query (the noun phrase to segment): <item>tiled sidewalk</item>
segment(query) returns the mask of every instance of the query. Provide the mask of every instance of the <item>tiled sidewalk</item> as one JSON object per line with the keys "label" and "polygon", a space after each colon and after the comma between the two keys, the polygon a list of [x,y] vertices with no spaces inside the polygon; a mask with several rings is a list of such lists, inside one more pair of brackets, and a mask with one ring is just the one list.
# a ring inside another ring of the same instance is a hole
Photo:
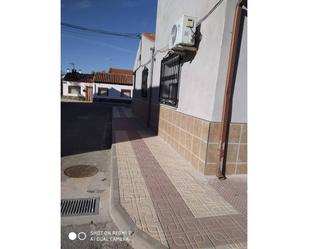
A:
{"label": "tiled sidewalk", "polygon": [[122,107],[114,107],[113,114],[113,121],[114,143],[116,148],[121,204],[125,209],[139,228],[169,248],[246,248],[246,232],[247,228],[246,215],[246,176],[234,176],[222,181],[214,177],[206,177],[197,171],[162,139],[140,125],[132,113],[131,109]]}

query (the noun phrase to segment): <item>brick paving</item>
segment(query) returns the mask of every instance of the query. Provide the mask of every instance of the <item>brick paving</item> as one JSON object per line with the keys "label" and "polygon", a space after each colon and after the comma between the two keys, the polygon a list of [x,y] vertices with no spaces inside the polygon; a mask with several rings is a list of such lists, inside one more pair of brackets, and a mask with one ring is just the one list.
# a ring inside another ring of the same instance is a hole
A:
{"label": "brick paving", "polygon": [[113,114],[113,128],[118,166],[121,205],[126,209],[128,213],[139,228],[169,248],[185,248],[246,248],[247,232],[246,209],[246,176],[229,177],[226,181],[220,181],[213,177],[207,177],[196,171],[190,163],[183,158],[162,139],[143,127],[133,115],[131,109],[123,107],[114,107]]}

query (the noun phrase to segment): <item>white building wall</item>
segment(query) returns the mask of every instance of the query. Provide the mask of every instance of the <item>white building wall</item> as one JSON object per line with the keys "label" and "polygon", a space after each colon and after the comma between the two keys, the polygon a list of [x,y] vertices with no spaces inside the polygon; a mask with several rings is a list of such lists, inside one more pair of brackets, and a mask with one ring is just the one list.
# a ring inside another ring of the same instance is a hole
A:
{"label": "white building wall", "polygon": [[[101,83],[96,83],[96,82],[94,83],[93,94],[94,92],[93,97],[95,98],[114,99],[131,99],[132,97],[133,91],[132,93],[133,87],[131,84],[130,86],[126,85],[115,84]],[[109,89],[109,93],[108,96],[100,95],[96,94],[98,93],[98,87],[107,88]],[[121,97],[121,90],[129,90],[131,93],[131,97]]]}
{"label": "white building wall", "polygon": [[[232,114],[231,118],[232,122],[243,123],[247,123],[247,17],[244,17],[244,23],[242,33],[242,38],[240,48],[240,52],[238,61],[238,65],[236,73],[236,78],[234,91],[233,95]],[[226,76],[228,64],[228,59],[232,34],[234,16],[235,10],[236,0],[232,0],[227,2],[227,6],[224,35],[223,38],[223,42],[220,65],[219,69],[217,86],[216,91],[216,96],[213,111],[213,121],[221,121],[221,118],[223,106],[223,102],[226,80]]]}
{"label": "white building wall", "polygon": [[[141,98],[141,94],[142,73],[142,72],[145,67],[147,67],[149,71],[148,72],[148,78],[147,83],[149,88],[150,76],[150,72],[151,48],[154,47],[154,42],[150,40],[146,37],[143,34],[140,42],[136,56],[136,57],[134,66],[133,71],[135,71],[135,89],[136,89],[135,93],[135,97]],[[141,58],[141,60],[138,59]]]}
{"label": "white building wall", "polygon": [[[92,87],[93,85],[93,83],[79,82],[63,81],[63,96],[73,96],[78,97],[76,96],[82,97],[86,97],[86,93],[85,91],[87,86]],[[69,92],[69,86],[80,86],[81,88],[80,94],[70,93]]]}
{"label": "white building wall", "polygon": [[[210,121],[220,121],[221,117],[224,90],[228,58],[236,0],[225,0],[219,6],[201,25],[201,32],[202,36],[199,48],[194,59],[190,62],[186,62],[182,67],[179,89],[179,101],[177,111]],[[158,50],[163,50],[168,48],[168,43],[172,26],[183,14],[196,17],[200,19],[219,1],[215,0],[193,0],[189,1],[185,0],[158,0],[155,49]],[[234,100],[232,122],[246,122],[246,65],[246,54],[245,45],[242,46],[241,59],[237,73],[237,81],[234,94]],[[157,54],[154,69],[153,87],[159,90],[161,61],[167,52]],[[157,99],[158,95],[153,97]]]}

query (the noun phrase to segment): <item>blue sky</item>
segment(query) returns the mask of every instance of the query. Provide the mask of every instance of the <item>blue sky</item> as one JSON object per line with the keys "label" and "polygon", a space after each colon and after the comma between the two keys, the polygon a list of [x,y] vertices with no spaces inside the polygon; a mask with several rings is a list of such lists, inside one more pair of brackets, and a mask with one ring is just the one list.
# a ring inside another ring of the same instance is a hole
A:
{"label": "blue sky", "polygon": [[[155,32],[156,10],[156,0],[61,0],[61,22],[92,28],[118,32],[128,33]],[[66,27],[62,27],[61,34],[61,68],[63,72],[72,67],[71,62],[75,64],[76,69],[80,69],[84,72],[99,71],[105,70],[110,67],[123,68],[132,68],[134,61],[139,40],[128,39],[124,38],[103,35],[71,29]]]}

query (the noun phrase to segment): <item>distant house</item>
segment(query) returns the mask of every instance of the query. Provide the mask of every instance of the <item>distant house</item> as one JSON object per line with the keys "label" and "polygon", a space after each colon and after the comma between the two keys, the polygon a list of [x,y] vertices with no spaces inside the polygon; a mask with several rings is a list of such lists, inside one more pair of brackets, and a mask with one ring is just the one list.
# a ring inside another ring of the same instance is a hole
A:
{"label": "distant house", "polygon": [[92,74],[84,74],[80,73],[73,69],[73,70],[65,75],[62,81],[62,95],[65,97],[70,97],[70,98],[83,100],[92,101],[93,91],[93,83],[94,75]]}
{"label": "distant house", "polygon": [[99,72],[95,73],[94,80],[94,87],[93,91],[94,95],[93,94],[94,101],[110,101],[131,102],[132,97],[133,81],[133,74],[132,70],[122,69],[110,68],[108,72]]}
{"label": "distant house", "polygon": [[151,64],[150,65],[151,57],[151,48],[154,47],[155,41],[155,34],[153,33],[145,32],[141,34],[141,38],[137,52],[133,69],[134,73],[134,94],[133,102],[135,112],[139,113],[140,117],[147,123],[148,111],[148,107],[149,97],[148,99],[149,92],[150,72],[149,72]]}

